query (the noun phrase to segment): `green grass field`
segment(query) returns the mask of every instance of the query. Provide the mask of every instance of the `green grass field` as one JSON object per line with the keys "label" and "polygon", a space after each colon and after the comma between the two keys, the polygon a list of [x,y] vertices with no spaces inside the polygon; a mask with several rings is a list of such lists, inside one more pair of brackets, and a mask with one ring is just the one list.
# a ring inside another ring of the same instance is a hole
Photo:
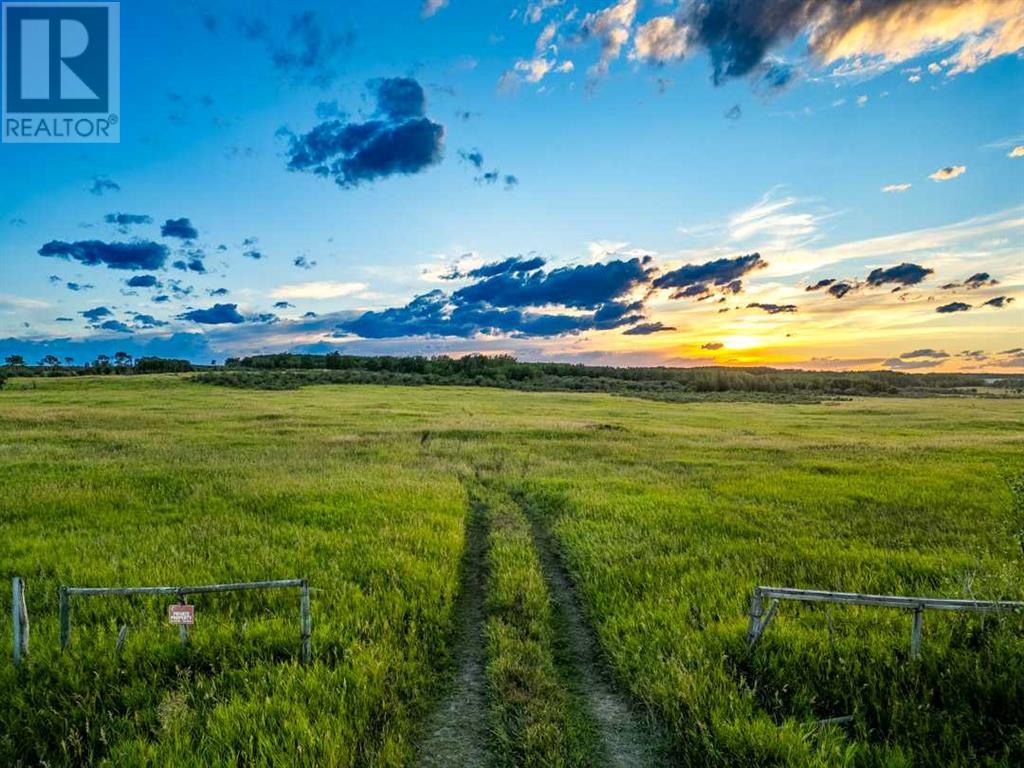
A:
{"label": "green grass field", "polygon": [[[785,605],[753,653],[744,644],[751,591],[758,584],[868,592],[1024,600],[1024,508],[1011,489],[1024,475],[1024,401],[1008,399],[863,399],[819,404],[667,403],[596,394],[536,393],[442,387],[320,386],[281,392],[217,388],[173,376],[14,380],[0,394],[0,634],[10,649],[10,576],[25,577],[31,624],[31,655],[16,671],[6,650],[0,669],[0,765],[229,766],[416,766],[442,703],[460,695],[460,602],[471,589],[481,595],[483,711],[463,706],[461,717],[481,717],[487,761],[496,765],[630,765],[631,736],[610,732],[606,708],[626,707],[650,764],[705,766],[1012,766],[1024,763],[1024,616],[986,617],[926,612],[922,659],[909,659],[910,616],[893,610]],[[75,599],[70,649],[58,651],[57,586],[189,584],[306,576],[313,587],[313,665],[299,665],[298,596],[293,592],[196,596],[197,624],[185,649],[166,620],[167,599],[133,597]],[[483,578],[464,580],[467,531],[484,537]],[[459,738],[430,757],[431,764],[459,765]],[[114,649],[120,625],[130,626],[121,655]],[[819,726],[816,720],[847,715],[848,724]],[[587,654],[576,605],[595,648]],[[596,690],[600,676],[617,697]]]}

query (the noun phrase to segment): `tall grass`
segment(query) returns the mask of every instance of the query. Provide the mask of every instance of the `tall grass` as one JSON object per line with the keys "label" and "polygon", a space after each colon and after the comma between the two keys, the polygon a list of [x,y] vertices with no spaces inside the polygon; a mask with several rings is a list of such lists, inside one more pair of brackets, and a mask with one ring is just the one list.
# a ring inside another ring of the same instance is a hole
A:
{"label": "tall grass", "polygon": [[507,493],[493,487],[478,486],[473,490],[477,501],[484,509],[489,526],[487,622],[486,629],[488,648],[487,676],[498,766],[532,766],[539,768],[593,765],[596,753],[592,727],[567,683],[565,669],[559,669],[557,661],[557,630],[551,597],[546,586],[526,518]]}
{"label": "tall grass", "polygon": [[[986,399],[873,399],[815,405],[673,404],[600,395],[446,388],[320,387],[280,393],[204,387],[178,378],[11,380],[0,396],[0,577],[25,576],[32,622],[32,653],[22,671],[0,660],[0,765],[414,765],[417,728],[446,672],[468,504],[463,479],[482,466],[552,532],[617,681],[671,733],[674,763],[684,765],[1014,766],[1024,763],[1024,619],[926,614],[922,660],[909,660],[909,616],[889,610],[785,605],[753,653],[743,643],[751,591],[757,584],[990,599],[1024,599],[1020,511],[1007,480],[1024,476],[1022,401]],[[491,568],[489,661],[495,693],[529,685],[531,702],[499,696],[497,721],[510,748],[527,723],[566,723],[564,691],[558,688],[557,621],[550,623],[536,559],[520,514],[499,501]],[[72,648],[57,651],[56,586],[208,582],[306,576],[313,586],[313,666],[300,667],[295,594],[199,597],[193,644],[182,650],[158,599],[92,599],[75,603]],[[516,764],[572,753],[573,740],[545,725],[526,751],[505,753]],[[10,638],[9,591],[4,589],[0,636]],[[131,626],[122,657],[113,654],[117,627]],[[817,720],[853,714],[849,726],[817,726]]]}

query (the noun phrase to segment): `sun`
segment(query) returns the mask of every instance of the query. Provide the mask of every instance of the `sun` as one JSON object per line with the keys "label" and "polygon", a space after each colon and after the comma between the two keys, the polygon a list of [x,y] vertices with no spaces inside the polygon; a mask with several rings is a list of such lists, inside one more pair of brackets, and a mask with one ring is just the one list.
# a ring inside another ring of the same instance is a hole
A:
{"label": "sun", "polygon": [[725,338],[722,343],[725,349],[734,350],[745,350],[761,346],[762,342],[758,337],[742,335],[734,335]]}

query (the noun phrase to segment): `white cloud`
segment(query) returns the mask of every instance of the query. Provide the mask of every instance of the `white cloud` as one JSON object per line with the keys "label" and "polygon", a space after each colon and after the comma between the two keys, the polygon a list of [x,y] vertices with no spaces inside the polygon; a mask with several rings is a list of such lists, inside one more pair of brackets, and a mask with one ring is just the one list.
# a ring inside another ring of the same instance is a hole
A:
{"label": "white cloud", "polygon": [[766,250],[783,250],[805,244],[814,239],[818,233],[818,226],[823,217],[809,212],[794,210],[799,200],[792,196],[776,199],[769,192],[756,204],[731,216],[728,225],[729,240],[739,243],[750,243]]}
{"label": "white cloud", "polygon": [[679,18],[672,16],[663,16],[653,18],[637,28],[634,40],[634,45],[629,57],[632,60],[661,64],[683,59],[687,52],[690,29]]}
{"label": "white cloud", "polygon": [[[972,71],[988,61],[1002,55],[1015,52],[1024,46],[1024,15],[1020,10],[1020,0],[931,0],[933,2],[877,4],[876,12],[838,32],[826,23],[811,29],[811,48],[828,64],[861,60],[886,66],[899,63],[953,44],[960,45],[949,58],[949,75]],[[934,62],[928,69],[934,74],[941,70]]]}
{"label": "white cloud", "polygon": [[912,185],[911,183],[900,183],[898,184],[890,184],[882,187],[882,191],[888,193],[904,192],[910,189]]}
{"label": "white cloud", "polygon": [[448,5],[449,0],[423,0],[421,11],[422,16],[426,18],[434,15],[440,10]]}
{"label": "white cloud", "polygon": [[960,165],[942,167],[928,177],[931,179],[938,182],[951,180],[956,178],[966,172],[966,166]]}
{"label": "white cloud", "polygon": [[271,291],[271,297],[277,299],[297,299],[320,300],[339,298],[360,293],[366,290],[368,286],[364,283],[356,282],[343,282],[318,281],[303,283],[282,285]]}
{"label": "white cloud", "polygon": [[0,307],[9,307],[19,309],[45,309],[51,306],[49,302],[6,294],[0,294]]}
{"label": "white cloud", "polygon": [[1024,145],[1019,145],[1014,147],[1008,154],[1007,156],[1011,158],[1015,158],[1024,157]]}
{"label": "white cloud", "polygon": [[601,46],[600,58],[591,69],[593,76],[606,74],[610,63],[618,58],[624,45],[628,41],[637,10],[637,0],[621,0],[619,3],[586,15],[581,24],[581,31],[589,37],[600,40]]}

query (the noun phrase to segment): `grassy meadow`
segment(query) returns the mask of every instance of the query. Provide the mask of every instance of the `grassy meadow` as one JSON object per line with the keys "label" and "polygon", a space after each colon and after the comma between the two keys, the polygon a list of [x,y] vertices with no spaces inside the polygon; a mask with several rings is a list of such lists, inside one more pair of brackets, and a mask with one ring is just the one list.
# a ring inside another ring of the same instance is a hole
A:
{"label": "grassy meadow", "polygon": [[[580,606],[604,676],[657,749],[649,764],[699,766],[1010,766],[1024,764],[1024,617],[925,613],[922,658],[909,659],[910,615],[886,609],[785,605],[752,653],[745,642],[750,596],[755,585],[1024,601],[1024,400],[975,398],[860,398],[816,404],[669,403],[600,394],[543,393],[457,387],[313,386],[291,391],[240,390],[197,383],[185,375],[11,380],[0,394],[0,634],[10,648],[10,576],[25,577],[31,625],[31,654],[20,670],[0,659],[0,766],[416,766],[437,704],[458,689],[459,602],[465,590],[482,590],[488,762],[495,765],[576,766],[629,764],[630,745],[615,742],[588,655],[581,653],[570,603]],[[295,591],[196,596],[197,623],[186,649],[165,619],[167,599],[133,597],[73,598],[71,647],[58,651],[57,586],[192,584],[306,576],[313,587],[313,664],[300,666],[298,597]],[[468,533],[485,536],[484,578],[463,580]],[[119,628],[129,626],[122,652],[114,652]],[[818,720],[849,715],[849,723],[819,726]]]}

